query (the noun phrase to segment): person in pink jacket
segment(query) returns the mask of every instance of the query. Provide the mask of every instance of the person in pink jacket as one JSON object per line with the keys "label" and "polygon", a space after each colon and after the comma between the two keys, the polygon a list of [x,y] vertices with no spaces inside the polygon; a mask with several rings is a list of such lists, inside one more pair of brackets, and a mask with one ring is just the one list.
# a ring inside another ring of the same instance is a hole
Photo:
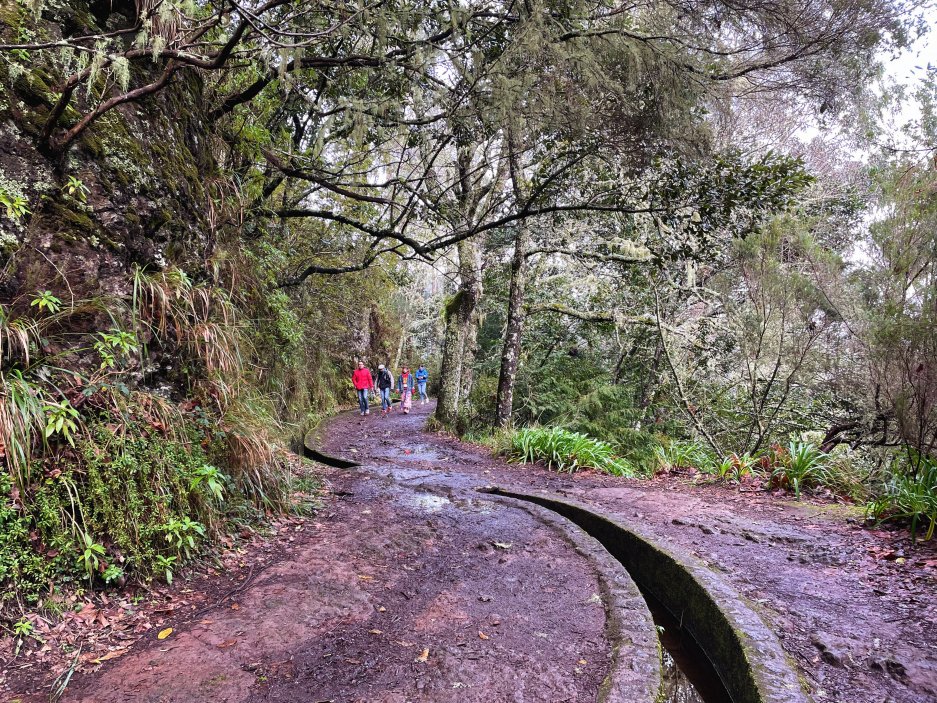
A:
{"label": "person in pink jacket", "polygon": [[369,414],[369,407],[368,394],[374,383],[369,369],[365,367],[364,362],[359,361],[356,368],[353,373],[352,380],[358,396],[360,415],[364,416]]}

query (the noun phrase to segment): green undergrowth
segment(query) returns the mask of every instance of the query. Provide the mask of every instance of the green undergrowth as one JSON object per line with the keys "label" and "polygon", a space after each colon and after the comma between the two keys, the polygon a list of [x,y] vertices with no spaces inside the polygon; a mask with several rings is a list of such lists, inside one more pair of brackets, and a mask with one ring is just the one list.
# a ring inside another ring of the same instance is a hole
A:
{"label": "green undergrowth", "polygon": [[892,465],[889,478],[883,483],[879,495],[867,504],[867,514],[877,521],[898,520],[907,522],[910,526],[912,538],[919,534],[923,534],[925,540],[931,539],[937,527],[937,461],[926,457],[904,457],[896,458]]}
{"label": "green undergrowth", "polygon": [[583,434],[558,427],[543,428],[539,427],[530,427],[503,434],[501,451],[511,460],[527,463],[542,461],[548,468],[558,471],[571,473],[584,469],[591,469],[618,476],[634,476],[635,472],[633,467],[616,455],[611,445]]}
{"label": "green undergrowth", "polygon": [[[0,305],[0,456],[4,457],[0,494],[0,621],[16,621],[19,612],[43,607],[65,589],[95,589],[155,579],[171,581],[178,568],[204,551],[219,535],[259,523],[269,514],[309,507],[314,500],[310,477],[296,474],[282,446],[290,431],[283,422],[286,412],[266,386],[289,372],[258,374],[256,368],[265,358],[245,331],[240,310],[226,290],[209,278],[197,281],[177,267],[154,272],[133,269],[132,293],[124,298],[97,298],[67,302],[50,290],[40,291],[17,307]],[[299,378],[291,385],[303,391],[289,401],[297,414],[311,407],[308,378]]]}
{"label": "green undergrowth", "polygon": [[[8,473],[0,474],[0,613],[0,619],[12,622],[25,610],[53,608],[64,591],[119,586],[129,582],[145,583],[153,579],[170,582],[181,566],[200,555],[219,536],[261,523],[268,512],[246,483],[238,481],[231,470],[221,471],[215,441],[204,442],[204,430],[189,421],[185,437],[177,440],[141,423],[116,429],[113,423],[92,423],[66,460],[45,460],[33,473],[42,476],[21,494]],[[308,508],[316,488],[314,476],[282,472],[280,490],[296,511]]]}
{"label": "green undergrowth", "polygon": [[924,457],[897,455],[877,459],[841,444],[827,453],[812,442],[795,436],[785,445],[776,443],[756,453],[735,453],[719,456],[699,441],[676,440],[638,430],[616,432],[619,442],[604,441],[567,427],[530,427],[493,433],[467,433],[463,438],[484,445],[513,461],[545,463],[552,470],[572,472],[582,469],[595,469],[609,474],[635,477],[648,476],[657,471],[691,471],[713,480],[733,484],[754,480],[766,490],[788,491],[796,500],[806,494],[824,497],[837,497],[865,507],[868,518],[879,523],[890,521],[908,525],[914,538],[931,539],[937,531],[937,461]]}
{"label": "green undergrowth", "polygon": [[836,496],[866,506],[866,516],[879,523],[891,521],[909,525],[913,540],[920,536],[929,540],[937,530],[937,461],[926,457],[902,454],[885,456],[874,462],[869,456],[840,445],[826,453],[813,443],[795,438],[786,445],[776,444],[756,453],[734,453],[720,457],[697,441],[674,441],[659,445],[655,452],[659,468],[666,470],[695,470],[721,481],[739,483],[748,478],[760,480],[767,489],[788,490],[798,499],[806,492],[817,495]]}

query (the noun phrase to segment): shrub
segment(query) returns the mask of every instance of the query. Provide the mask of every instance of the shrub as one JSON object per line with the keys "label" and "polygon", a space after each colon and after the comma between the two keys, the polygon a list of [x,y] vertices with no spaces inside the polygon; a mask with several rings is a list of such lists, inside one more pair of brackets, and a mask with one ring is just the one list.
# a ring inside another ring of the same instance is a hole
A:
{"label": "shrub", "polygon": [[892,466],[896,469],[892,479],[887,482],[881,495],[867,505],[867,514],[879,521],[888,520],[910,520],[912,541],[915,539],[919,526],[926,525],[925,540],[929,540],[933,535],[937,526],[937,461],[929,458],[921,458],[917,470],[899,466],[897,462]]}
{"label": "shrub", "polygon": [[825,468],[828,456],[812,443],[792,439],[785,451],[774,451],[777,457],[770,475],[772,485],[793,489],[795,497],[799,498],[802,489],[810,486],[825,485],[827,473]]}
{"label": "shrub", "polygon": [[524,428],[516,431],[509,435],[508,456],[523,463],[541,461],[545,462],[548,468],[572,473],[580,469],[595,469],[609,474],[623,476],[633,476],[635,472],[631,466],[616,456],[610,444],[590,437],[584,434],[570,431],[563,428]]}

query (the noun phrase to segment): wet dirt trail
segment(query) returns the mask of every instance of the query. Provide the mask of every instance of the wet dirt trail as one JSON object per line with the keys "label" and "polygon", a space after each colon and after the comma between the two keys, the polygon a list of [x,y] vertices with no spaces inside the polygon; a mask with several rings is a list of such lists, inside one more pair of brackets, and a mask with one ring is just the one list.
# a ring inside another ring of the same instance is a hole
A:
{"label": "wet dirt trail", "polygon": [[368,416],[345,412],[322,427],[317,442],[323,451],[359,462],[359,468],[326,470],[330,492],[318,516],[297,533],[291,550],[255,575],[247,588],[158,641],[151,631],[124,656],[75,678],[64,701],[376,702],[519,701],[530,702],[595,701],[612,657],[601,571],[556,525],[537,513],[477,492],[486,485],[545,490],[642,522],[667,548],[696,557],[726,579],[776,634],[814,700],[859,703],[934,703],[937,699],[937,573],[921,565],[937,559],[932,546],[905,552],[904,561],[881,558],[882,549],[901,550],[900,535],[864,530],[837,506],[796,504],[764,494],[742,494],[722,486],[695,486],[682,477],[637,481],[590,474],[559,475],[536,466],[508,464],[481,448],[422,430],[432,406],[416,406],[412,415]]}
{"label": "wet dirt trail", "polygon": [[905,533],[869,530],[862,527],[861,512],[848,506],[798,502],[764,493],[746,493],[721,485],[696,485],[685,478],[666,477],[650,481],[624,479],[594,474],[560,475],[535,466],[504,463],[485,450],[441,435],[422,432],[426,412],[406,416],[394,414],[385,419],[345,414],[333,420],[318,437],[322,450],[363,463],[355,474],[390,476],[398,484],[422,490],[463,490],[485,485],[546,490],[643,523],[668,549],[691,555],[725,578],[775,633],[814,700],[850,703],[936,703],[937,697],[937,555],[934,542],[911,548]]}
{"label": "wet dirt trail", "polygon": [[[611,649],[606,634],[606,612],[596,568],[562,532],[531,510],[507,506],[504,501],[472,492],[428,491],[400,484],[378,473],[327,470],[330,495],[314,523],[297,537],[295,550],[257,575],[234,601],[206,611],[197,621],[177,626],[171,637],[159,642],[155,631],[117,661],[107,662],[98,672],[77,677],[62,700],[89,703],[148,701],[191,703],[195,701],[296,702],[594,701],[609,668]],[[354,431],[379,443],[384,431],[399,425],[397,418],[367,418],[371,423]]]}

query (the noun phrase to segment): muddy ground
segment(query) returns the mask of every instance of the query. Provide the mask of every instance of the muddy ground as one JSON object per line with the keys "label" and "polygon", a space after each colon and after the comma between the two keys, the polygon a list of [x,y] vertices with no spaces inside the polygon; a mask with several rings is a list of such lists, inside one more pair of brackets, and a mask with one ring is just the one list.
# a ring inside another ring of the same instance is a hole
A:
{"label": "muddy ground", "polygon": [[[911,549],[905,532],[867,530],[855,509],[694,482],[684,476],[638,481],[591,474],[559,475],[538,467],[504,463],[486,450],[421,430],[431,407],[417,406],[411,416],[340,415],[322,429],[321,448],[363,463],[359,469],[326,471],[330,492],[316,518],[284,523],[273,555],[221,587],[202,580],[173,586],[200,607],[168,614],[116,659],[83,666],[71,681],[63,701],[333,701],[337,702],[471,701],[593,701],[610,664],[605,612],[594,564],[576,551],[562,534],[525,510],[510,508],[475,491],[487,485],[546,489],[641,522],[673,549],[692,554],[720,572],[774,629],[815,700],[857,703],[921,703],[937,701],[937,555],[932,545]],[[35,671],[13,695],[24,701],[48,700],[50,676]],[[173,634],[159,641],[157,631],[173,626]]]}
{"label": "muddy ground", "polygon": [[578,552],[564,534],[526,510],[507,507],[498,499],[474,494],[450,498],[401,486],[380,475],[329,471],[330,495],[318,517],[299,532],[295,548],[253,576],[250,585],[194,620],[162,623],[175,629],[165,640],[157,639],[157,627],[124,656],[75,677],[62,700],[100,703],[134,701],[404,702],[409,701],[593,701],[608,670],[611,653],[606,636],[606,613],[594,564]]}
{"label": "muddy ground", "polygon": [[686,477],[663,477],[653,480],[631,480],[595,474],[559,475],[539,467],[504,463],[485,450],[442,436],[421,432],[423,407],[411,416],[393,415],[384,420],[347,414],[334,419],[320,439],[323,449],[365,463],[361,470],[391,476],[403,485],[422,488],[495,485],[546,489],[642,522],[667,545],[695,556],[724,575],[775,631],[816,701],[852,703],[934,703],[937,699],[937,553],[934,542],[912,548],[906,531],[865,529],[860,509],[827,501],[792,501],[790,496],[756,491],[746,493],[725,485],[700,484]]}

